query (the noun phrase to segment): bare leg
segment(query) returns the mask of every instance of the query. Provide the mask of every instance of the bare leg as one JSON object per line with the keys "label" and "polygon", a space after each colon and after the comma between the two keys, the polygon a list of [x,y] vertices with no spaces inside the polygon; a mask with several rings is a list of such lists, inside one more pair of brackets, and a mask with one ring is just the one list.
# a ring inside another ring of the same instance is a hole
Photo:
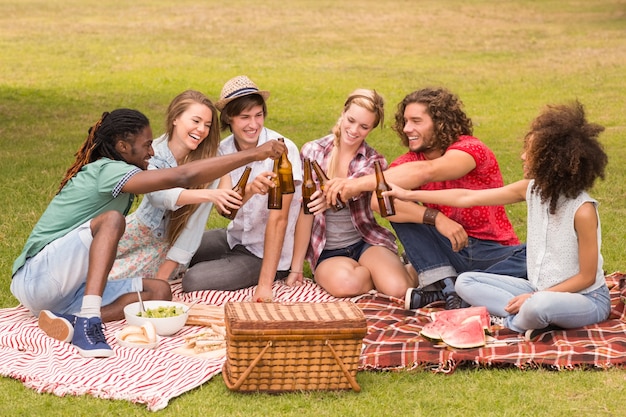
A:
{"label": "bare leg", "polygon": [[367,268],[371,273],[373,284],[378,291],[388,295],[400,298],[404,298],[407,289],[413,286],[414,279],[410,275],[398,256],[390,250],[382,246],[371,246],[363,253],[359,259],[359,263]]}
{"label": "bare leg", "polygon": [[116,211],[108,211],[94,218],[91,222],[91,230],[93,238],[89,253],[89,264],[85,291],[85,295],[93,295],[102,296],[107,281],[108,275],[111,269],[116,256],[118,244],[125,230],[125,219],[123,215]]}
{"label": "bare leg", "polygon": [[[172,299],[171,287],[168,282],[156,279],[143,279],[143,290],[141,293],[142,300],[164,300],[168,301]],[[136,293],[129,293],[121,296],[112,303],[106,306],[102,307],[102,321],[105,322],[120,320],[124,318],[123,310],[126,305],[138,301],[138,297]]]}
{"label": "bare leg", "polygon": [[[125,229],[125,218],[120,212],[110,211],[99,215],[91,221],[91,229],[93,237],[89,255],[89,266],[85,294],[102,296],[109,274],[117,253],[117,247]],[[124,319],[123,308],[128,304],[138,301],[137,294],[129,293],[120,297],[113,303],[101,308],[102,322]],[[157,280],[143,280],[144,289],[141,297],[146,300],[154,299],[171,300],[171,290],[168,282]]]}
{"label": "bare leg", "polygon": [[334,297],[350,297],[364,294],[374,288],[369,269],[350,258],[338,256],[327,259],[318,265],[315,272],[315,281]]}

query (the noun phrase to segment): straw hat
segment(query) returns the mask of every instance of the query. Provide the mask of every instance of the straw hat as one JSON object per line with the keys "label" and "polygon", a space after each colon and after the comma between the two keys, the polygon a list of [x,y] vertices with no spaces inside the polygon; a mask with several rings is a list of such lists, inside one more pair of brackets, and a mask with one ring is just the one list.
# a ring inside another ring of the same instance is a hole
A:
{"label": "straw hat", "polygon": [[258,94],[262,96],[264,100],[267,100],[270,94],[269,91],[259,90],[255,83],[250,80],[247,76],[238,76],[231,79],[225,83],[222,89],[219,100],[215,104],[216,108],[221,112],[229,102],[240,97],[253,94]]}

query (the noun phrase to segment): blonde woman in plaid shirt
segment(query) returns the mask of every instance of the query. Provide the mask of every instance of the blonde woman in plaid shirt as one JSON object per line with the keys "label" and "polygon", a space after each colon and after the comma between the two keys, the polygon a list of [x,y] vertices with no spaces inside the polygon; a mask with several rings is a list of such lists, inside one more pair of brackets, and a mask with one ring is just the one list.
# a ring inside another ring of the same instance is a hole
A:
{"label": "blonde woman in plaid shirt", "polygon": [[[286,280],[287,285],[301,285],[303,278],[303,266],[305,259],[309,261],[316,282],[332,295],[338,297],[350,297],[366,293],[374,289],[392,296],[403,297],[409,287],[414,285],[397,254],[397,247],[394,234],[376,222],[370,204],[372,192],[365,192],[346,201],[347,208],[339,211],[330,209],[322,192],[318,189],[308,206],[315,215],[304,215],[302,208],[296,226],[294,250],[290,273]],[[384,103],[382,97],[373,90],[359,89],[351,93],[345,103],[342,113],[331,134],[322,138],[305,144],[301,150],[301,157],[316,161],[329,177],[354,178],[374,173],[374,161],[379,161],[384,169],[387,165],[383,156],[365,142],[369,133],[384,120]]]}

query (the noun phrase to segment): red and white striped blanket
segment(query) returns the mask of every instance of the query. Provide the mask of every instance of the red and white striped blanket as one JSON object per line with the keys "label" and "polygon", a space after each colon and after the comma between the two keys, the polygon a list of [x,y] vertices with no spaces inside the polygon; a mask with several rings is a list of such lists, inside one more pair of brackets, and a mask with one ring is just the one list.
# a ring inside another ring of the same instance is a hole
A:
{"label": "red and white striped blanket", "polygon": [[[183,336],[198,333],[199,328],[195,326],[186,326],[174,336],[162,338],[157,350],[132,349],[119,346],[115,341],[115,334],[125,326],[125,320],[107,323],[105,333],[107,340],[115,352],[115,356],[111,358],[87,359],[81,357],[72,345],[49,338],[38,328],[37,319],[21,306],[0,310],[0,375],[18,379],[26,386],[40,392],[52,393],[59,396],[72,395],[86,395],[107,399],[117,399],[146,404],[149,410],[155,411],[165,408],[171,399],[206,382],[221,371],[224,359],[199,359],[172,352],[184,343]],[[276,281],[273,290],[277,302],[328,302],[338,300],[308,280],[302,287],[290,288]],[[180,284],[173,284],[174,298],[186,302],[198,299],[208,304],[221,305],[227,301],[243,301],[251,299],[254,288],[230,292],[209,291],[182,293]]]}
{"label": "red and white striped blanket", "polygon": [[[154,411],[165,408],[171,399],[202,384],[221,372],[224,359],[199,359],[177,354],[172,351],[183,344],[183,337],[198,332],[196,326],[187,326],[173,337],[163,338],[157,350],[143,350],[120,347],[114,342],[114,335],[125,325],[124,321],[108,323],[105,333],[115,352],[115,357],[104,359],[83,359],[72,346],[49,338],[38,328],[36,319],[22,307],[0,309],[0,375],[20,380],[28,387],[40,392],[48,392],[59,396],[88,394],[98,398],[119,399],[146,404],[147,408]],[[360,370],[374,370],[409,368],[420,368],[449,373],[461,366],[487,367],[494,366],[515,366],[522,369],[540,367],[555,369],[567,369],[579,367],[602,368],[626,365],[626,312],[624,306],[626,295],[626,276],[617,272],[606,277],[611,290],[613,308],[609,320],[586,328],[546,333],[538,342],[516,342],[473,349],[447,349],[436,347],[419,336],[422,326],[429,321],[428,314],[432,309],[409,311],[403,309],[401,300],[379,294],[371,294],[352,299],[363,311],[367,319],[368,329],[360,359]],[[304,286],[292,289],[276,281],[273,290],[276,302],[331,302],[341,300],[331,296],[314,283],[307,281]],[[231,292],[205,291],[185,294],[177,283],[173,287],[174,298],[186,302],[198,299],[207,304],[221,305],[228,301],[245,301],[251,298],[254,288]],[[514,338],[519,335],[507,330],[501,330],[494,335],[498,340]]]}

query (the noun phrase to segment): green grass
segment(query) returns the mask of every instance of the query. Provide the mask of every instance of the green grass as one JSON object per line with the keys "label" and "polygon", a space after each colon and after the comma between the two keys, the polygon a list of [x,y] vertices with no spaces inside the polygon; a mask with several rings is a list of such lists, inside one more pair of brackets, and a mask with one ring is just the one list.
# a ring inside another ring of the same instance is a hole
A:
{"label": "green grass", "polygon": [[[610,159],[606,178],[591,192],[600,202],[606,271],[626,269],[623,240],[626,235],[626,149],[622,142],[626,132],[624,67],[626,63],[626,2],[622,0],[530,0],[508,1],[329,0],[199,1],[182,0],[96,1],[0,0],[0,289],[0,307],[17,305],[9,290],[11,267],[33,226],[45,208],[86,133],[103,111],[119,107],[137,108],[150,117],[155,134],[162,132],[166,105],[180,91],[195,87],[216,99],[225,80],[244,73],[270,92],[268,126],[293,139],[299,145],[324,135],[336,121],[344,99],[355,87],[375,88],[387,99],[385,129],[372,132],[370,143],[392,160],[404,150],[390,128],[396,104],[406,93],[425,85],[444,85],[460,95],[475,125],[475,134],[495,151],[507,183],[521,178],[521,140],[528,125],[543,105],[578,99],[586,105],[589,119],[607,126],[602,138]],[[576,409],[587,415],[621,415],[624,385],[624,372],[461,369],[451,375],[434,375],[427,371],[358,373],[362,393],[311,393],[280,395],[241,395],[228,392],[220,377],[173,400],[161,415],[430,415],[570,415]],[[84,397],[57,397],[25,389],[20,382],[5,378],[0,379],[0,415],[149,415],[144,406]],[[521,204],[507,208],[519,236],[525,238],[525,206]],[[222,225],[224,220],[212,215],[210,226]]]}

